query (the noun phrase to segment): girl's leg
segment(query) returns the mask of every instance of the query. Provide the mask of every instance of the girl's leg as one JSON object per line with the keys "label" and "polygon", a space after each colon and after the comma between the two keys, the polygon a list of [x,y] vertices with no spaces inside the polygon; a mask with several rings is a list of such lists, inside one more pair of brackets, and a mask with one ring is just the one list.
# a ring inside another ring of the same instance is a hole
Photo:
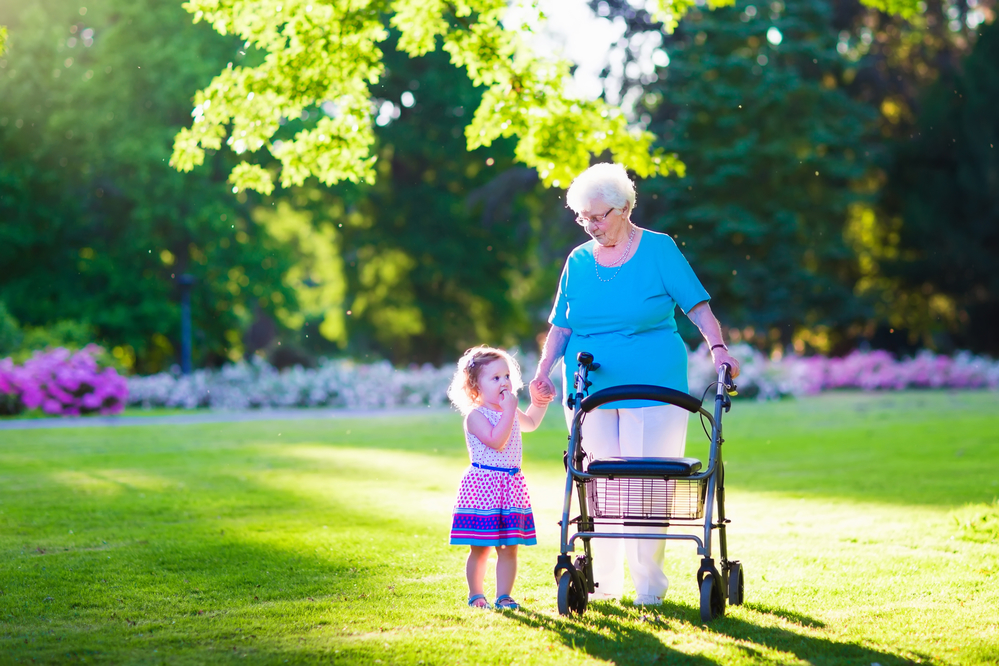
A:
{"label": "girl's leg", "polygon": [[513,546],[497,547],[496,550],[497,554],[496,575],[496,594],[497,598],[510,594],[516,579],[518,546],[512,545]]}
{"label": "girl's leg", "polygon": [[[624,578],[625,542],[620,539],[592,539],[590,543],[594,580],[596,587],[594,594],[589,597],[595,600],[620,598],[623,593]],[[595,409],[587,415],[583,427],[583,448],[589,457],[595,459],[621,456],[618,409]],[[614,496],[616,481],[603,481],[608,496]],[[605,532],[623,532],[622,526],[604,525],[599,530]],[[571,429],[572,413],[566,406],[565,410],[567,423]]]}
{"label": "girl's leg", "polygon": [[[682,457],[685,449],[688,415],[687,410],[671,405],[621,410],[621,455],[627,457]],[[628,540],[625,546],[629,567],[636,590],[636,603],[658,603],[657,599],[664,595],[668,587],[668,580],[663,571],[663,564],[665,540]],[[664,532],[663,528],[645,528],[637,531]]]}
{"label": "girl's leg", "polygon": [[[478,595],[484,594],[484,577],[488,558],[489,548],[482,546],[470,546],[470,551],[466,563],[466,576],[469,592],[469,598]],[[482,605],[486,605],[487,602],[482,601]]]}

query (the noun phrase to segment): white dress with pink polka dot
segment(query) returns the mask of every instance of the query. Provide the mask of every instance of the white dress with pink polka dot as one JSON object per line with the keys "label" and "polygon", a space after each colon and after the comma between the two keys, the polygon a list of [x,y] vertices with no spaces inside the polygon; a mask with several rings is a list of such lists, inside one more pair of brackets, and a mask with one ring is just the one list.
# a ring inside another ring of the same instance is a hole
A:
{"label": "white dress with pink polka dot", "polygon": [[[467,470],[461,481],[454,510],[450,541],[452,545],[496,546],[507,545],[536,545],[536,537],[534,521],[527,485],[520,470],[522,455],[522,442],[519,424],[515,417],[507,445],[499,452],[485,445],[473,434],[465,430],[466,443],[472,464]],[[479,406],[478,410],[493,426],[498,423],[503,413]]]}

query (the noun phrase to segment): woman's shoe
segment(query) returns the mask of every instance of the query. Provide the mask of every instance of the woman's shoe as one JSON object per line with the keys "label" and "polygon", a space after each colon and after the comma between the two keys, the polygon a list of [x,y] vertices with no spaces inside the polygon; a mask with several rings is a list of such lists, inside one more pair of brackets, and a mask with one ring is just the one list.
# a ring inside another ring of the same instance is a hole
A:
{"label": "woman's shoe", "polygon": [[620,598],[612,594],[600,592],[599,591],[589,595],[589,601],[614,601]]}
{"label": "woman's shoe", "polygon": [[661,605],[662,601],[661,597],[650,595],[637,595],[634,601],[634,606],[657,606]]}

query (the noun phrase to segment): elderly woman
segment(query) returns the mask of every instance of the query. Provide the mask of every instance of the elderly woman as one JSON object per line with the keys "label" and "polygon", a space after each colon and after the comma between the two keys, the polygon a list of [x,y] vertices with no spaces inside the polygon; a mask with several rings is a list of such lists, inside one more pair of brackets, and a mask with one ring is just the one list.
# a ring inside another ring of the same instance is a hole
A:
{"label": "elderly woman", "polygon": [[[552,399],[555,389],[548,375],[559,358],[574,359],[579,351],[591,352],[601,368],[591,374],[592,391],[625,384],[653,384],[688,392],[686,348],[677,331],[674,311],[677,304],[699,329],[710,348],[716,368],[726,363],[737,377],[740,363],[728,353],[719,324],[708,305],[709,296],[670,236],[638,227],[631,221],[636,199],[635,189],[624,168],[616,164],[595,164],[576,178],[567,192],[567,206],[577,214],[576,220],[593,239],[572,250],[563,269],[538,370],[530,385],[532,398],[541,403]],[[588,414],[583,430],[587,453],[594,458],[617,457],[682,457],[684,453],[688,412],[678,407],[649,401],[622,401],[606,405]],[[623,555],[625,550],[636,591],[635,605],[659,605],[669,583],[663,571],[664,540],[598,540],[591,542],[597,599],[619,598],[623,592]],[[565,362],[564,395],[571,391],[575,362]],[[573,414],[564,405],[568,424]]]}

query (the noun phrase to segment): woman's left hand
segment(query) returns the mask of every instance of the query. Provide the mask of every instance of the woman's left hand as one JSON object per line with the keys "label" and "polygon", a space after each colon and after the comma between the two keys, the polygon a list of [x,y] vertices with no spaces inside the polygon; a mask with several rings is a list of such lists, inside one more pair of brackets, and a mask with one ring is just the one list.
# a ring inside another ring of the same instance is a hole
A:
{"label": "woman's left hand", "polygon": [[740,365],[739,361],[729,354],[728,350],[721,347],[712,350],[712,356],[716,371],[720,371],[723,364],[729,366],[731,375],[733,379],[739,376],[740,372]]}

